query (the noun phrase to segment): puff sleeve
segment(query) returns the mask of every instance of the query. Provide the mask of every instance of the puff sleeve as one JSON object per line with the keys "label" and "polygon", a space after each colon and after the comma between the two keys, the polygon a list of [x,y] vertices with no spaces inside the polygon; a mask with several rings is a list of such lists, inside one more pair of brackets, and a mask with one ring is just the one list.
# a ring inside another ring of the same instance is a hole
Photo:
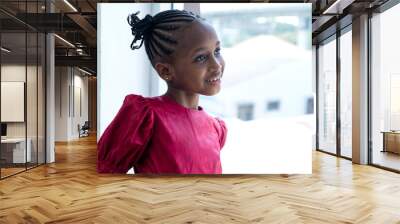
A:
{"label": "puff sleeve", "polygon": [[98,152],[97,171],[100,173],[126,173],[139,160],[151,138],[153,130],[154,120],[154,116],[151,108],[147,105],[144,97],[135,95],[126,96],[122,106],[115,117],[102,135],[98,143]]}
{"label": "puff sleeve", "polygon": [[218,118],[215,118],[216,122],[216,128],[219,138],[220,148],[222,149],[225,144],[227,133],[227,129],[226,125],[224,121]]}

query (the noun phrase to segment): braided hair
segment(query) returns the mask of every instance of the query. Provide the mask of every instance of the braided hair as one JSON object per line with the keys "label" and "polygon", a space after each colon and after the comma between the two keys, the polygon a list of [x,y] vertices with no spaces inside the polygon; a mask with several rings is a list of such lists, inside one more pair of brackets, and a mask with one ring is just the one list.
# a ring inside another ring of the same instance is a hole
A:
{"label": "braided hair", "polygon": [[[139,49],[144,43],[146,52],[150,62],[154,65],[155,57],[163,58],[172,54],[173,53],[178,42],[173,34],[179,29],[188,24],[196,20],[203,20],[201,17],[185,10],[169,10],[158,13],[153,17],[150,15],[146,15],[141,21],[138,17],[139,11],[129,15],[127,19],[132,31],[134,38],[130,46],[132,50]],[[135,45],[138,40],[141,44]]]}

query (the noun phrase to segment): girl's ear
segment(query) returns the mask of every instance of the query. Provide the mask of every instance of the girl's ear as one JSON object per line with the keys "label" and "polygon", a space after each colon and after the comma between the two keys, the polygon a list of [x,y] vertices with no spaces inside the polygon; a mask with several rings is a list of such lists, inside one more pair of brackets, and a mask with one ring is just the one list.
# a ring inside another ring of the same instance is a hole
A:
{"label": "girl's ear", "polygon": [[158,62],[155,64],[155,68],[158,73],[160,77],[166,81],[170,81],[172,80],[174,71],[172,66],[170,65],[171,64]]}

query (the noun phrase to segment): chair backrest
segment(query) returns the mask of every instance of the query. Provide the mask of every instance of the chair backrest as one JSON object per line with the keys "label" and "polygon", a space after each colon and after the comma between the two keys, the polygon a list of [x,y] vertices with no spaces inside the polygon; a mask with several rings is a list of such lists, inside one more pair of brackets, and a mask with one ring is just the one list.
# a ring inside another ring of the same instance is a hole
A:
{"label": "chair backrest", "polygon": [[82,129],[89,129],[90,125],[89,127],[89,121],[85,121],[84,126],[83,124]]}

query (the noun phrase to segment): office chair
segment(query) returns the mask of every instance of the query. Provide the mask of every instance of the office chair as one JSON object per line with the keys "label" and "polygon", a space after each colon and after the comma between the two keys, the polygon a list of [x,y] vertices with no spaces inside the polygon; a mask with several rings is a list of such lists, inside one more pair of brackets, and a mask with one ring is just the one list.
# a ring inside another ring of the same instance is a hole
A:
{"label": "office chair", "polygon": [[79,139],[81,137],[86,137],[90,134],[88,132],[90,128],[89,121],[85,121],[84,126],[83,124],[81,128],[79,124],[78,125],[79,135]]}

